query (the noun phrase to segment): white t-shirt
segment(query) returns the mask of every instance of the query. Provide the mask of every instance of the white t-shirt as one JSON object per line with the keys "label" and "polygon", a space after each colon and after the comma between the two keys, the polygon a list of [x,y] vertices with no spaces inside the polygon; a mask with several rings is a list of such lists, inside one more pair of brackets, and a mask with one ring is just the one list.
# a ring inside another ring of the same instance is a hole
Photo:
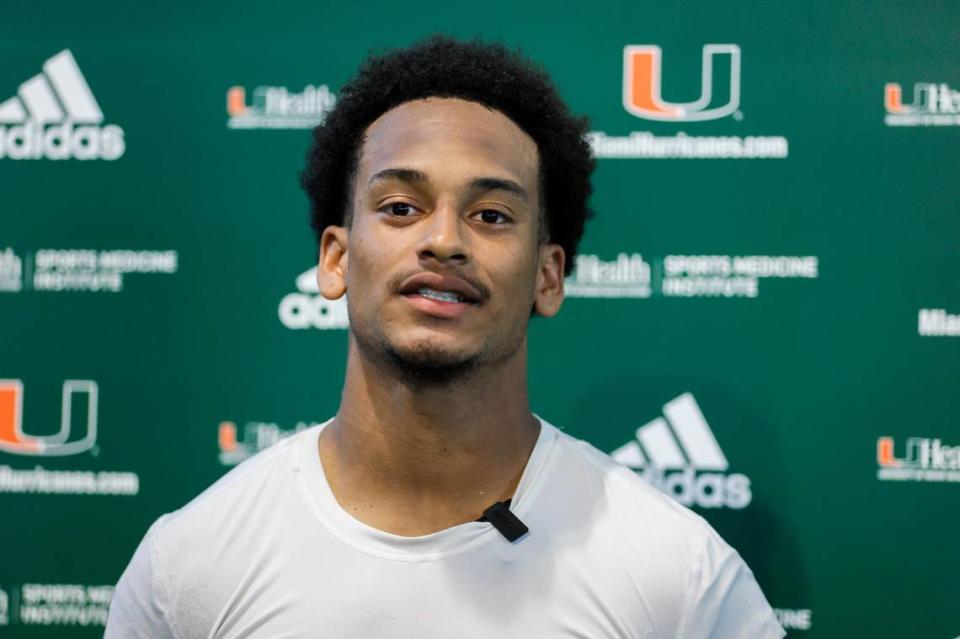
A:
{"label": "white t-shirt", "polygon": [[110,609],[105,638],[171,638],[507,638],[780,639],[784,634],[748,567],[703,519],[650,486],[608,456],[541,420],[541,431],[510,506],[531,532],[512,544],[489,523],[468,522],[426,536],[404,537],[377,530],[353,518],[338,504],[325,479],[316,444],[323,424],[301,432],[245,461],[180,510],[160,517],[150,528],[119,581]]}

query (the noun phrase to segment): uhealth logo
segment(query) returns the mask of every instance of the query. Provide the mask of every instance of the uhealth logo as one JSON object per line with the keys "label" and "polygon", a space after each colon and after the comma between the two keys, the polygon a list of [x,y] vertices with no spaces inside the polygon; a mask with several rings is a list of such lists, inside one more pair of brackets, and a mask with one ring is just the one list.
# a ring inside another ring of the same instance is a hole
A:
{"label": "uhealth logo", "polygon": [[349,327],[346,297],[335,300],[328,300],[321,295],[317,281],[317,267],[313,267],[296,277],[296,286],[299,292],[288,294],[282,298],[278,310],[279,317],[284,326],[291,329],[345,329]]}
{"label": "uhealth logo", "polygon": [[569,297],[640,298],[647,298],[651,296],[651,267],[639,253],[626,254],[621,252],[614,261],[603,261],[597,255],[579,254],[575,257],[575,270],[565,281],[565,295]]}
{"label": "uhealth logo", "polygon": [[899,83],[887,83],[884,88],[885,124],[889,126],[943,126],[960,125],[960,91],[955,90],[945,83],[914,83],[912,103],[904,105],[902,88]]}
{"label": "uhealth logo", "polygon": [[[960,337],[960,314],[952,314],[943,309],[924,308],[919,310],[918,317],[918,335],[924,336]],[[2,290],[2,283],[0,283],[0,290]]]}
{"label": "uhealth logo", "polygon": [[[692,102],[674,103],[665,101],[661,94],[662,61],[661,47],[654,45],[629,45],[624,48],[624,72],[623,101],[625,109],[633,115],[650,120],[677,122],[688,122],[718,119],[735,113],[739,105],[740,93],[740,48],[734,44],[708,44],[703,47],[700,97]],[[716,100],[714,86],[715,72],[723,78],[726,96]]]}
{"label": "uhealth logo", "polygon": [[89,160],[93,159],[116,160],[125,153],[124,130],[115,124],[103,125],[104,117],[99,105],[70,51],[64,50],[47,60],[43,66],[43,72],[20,84],[17,95],[0,103],[0,157],[14,160],[43,159],[59,160],[70,159]]}
{"label": "uhealth logo", "polygon": [[228,129],[307,129],[312,128],[323,122],[326,116],[336,103],[336,98],[327,85],[307,85],[301,93],[291,92],[284,86],[259,86],[253,91],[252,102],[248,104],[246,88],[239,86],[228,88],[227,97]]}
{"label": "uhealth logo", "polygon": [[[24,388],[21,380],[0,380],[0,452],[34,456],[64,456],[78,454],[91,449],[96,444],[98,386],[93,380],[66,380],[63,385],[60,430],[53,435],[35,436],[24,434],[22,421]],[[72,409],[76,398],[86,396],[86,427],[75,428]]]}
{"label": "uhealth logo", "polygon": [[705,508],[727,507],[737,509],[745,508],[753,500],[749,478],[742,474],[726,472],[729,464],[692,393],[685,393],[663,406],[664,417],[659,417],[637,429],[634,440],[613,451],[612,458],[638,471],[645,480],[686,506],[696,505]]}
{"label": "uhealth logo", "polygon": [[907,439],[904,457],[896,458],[894,437],[885,436],[878,439],[877,446],[878,479],[890,481],[960,482],[960,445],[951,446],[943,444],[939,438],[912,437]]}
{"label": "uhealth logo", "polygon": [[260,422],[246,422],[242,440],[238,439],[238,429],[234,421],[224,421],[219,424],[218,433],[219,460],[223,466],[233,466],[281,441],[311,427],[316,426],[317,422],[298,422],[292,429],[286,430],[279,427],[276,423]]}

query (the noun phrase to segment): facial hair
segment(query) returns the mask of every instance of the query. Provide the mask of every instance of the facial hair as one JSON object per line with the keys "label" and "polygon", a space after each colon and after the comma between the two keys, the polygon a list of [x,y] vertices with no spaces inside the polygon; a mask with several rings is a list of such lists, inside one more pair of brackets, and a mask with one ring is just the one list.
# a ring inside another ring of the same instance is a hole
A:
{"label": "facial hair", "polygon": [[[482,367],[495,366],[506,361],[520,349],[526,332],[526,325],[513,327],[501,326],[497,334],[481,348],[474,352],[452,352],[429,340],[422,340],[405,348],[400,348],[373,322],[365,322],[353,312],[351,301],[356,298],[348,297],[348,312],[351,332],[361,353],[365,358],[393,374],[402,383],[426,388],[447,386],[465,379]],[[466,280],[478,291],[485,303],[490,297],[490,291],[486,286],[462,273],[455,274]],[[398,291],[409,274],[403,273],[391,279],[387,286],[389,291]]]}
{"label": "facial hair", "polygon": [[524,332],[520,331],[493,351],[483,349],[469,353],[452,352],[428,340],[422,340],[407,348],[399,348],[382,332],[368,329],[363,323],[350,318],[350,331],[365,359],[385,369],[402,383],[422,387],[443,387],[465,379],[482,367],[495,366],[509,359],[522,345]]}
{"label": "facial hair", "polygon": [[385,362],[403,379],[409,380],[413,384],[419,386],[443,386],[467,377],[477,366],[479,359],[478,355],[468,356],[456,356],[439,350],[429,343],[419,344],[415,352],[409,353],[402,352],[385,342],[380,346]]}

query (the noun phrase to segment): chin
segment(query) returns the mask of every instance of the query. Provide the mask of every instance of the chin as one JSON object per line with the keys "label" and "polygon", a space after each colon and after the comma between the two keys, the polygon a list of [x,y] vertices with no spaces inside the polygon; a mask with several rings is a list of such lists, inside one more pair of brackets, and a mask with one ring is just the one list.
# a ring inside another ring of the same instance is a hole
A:
{"label": "chin", "polygon": [[478,361],[477,357],[452,351],[431,343],[422,343],[413,348],[401,349],[384,344],[383,357],[388,366],[397,372],[401,378],[417,384],[436,385],[448,384],[466,376],[475,369]]}
{"label": "chin", "polygon": [[393,371],[400,380],[416,384],[431,385],[445,385],[462,378],[475,369],[480,360],[479,353],[472,352],[460,345],[451,344],[449,336],[437,335],[423,336],[425,335],[390,336],[377,332],[369,333],[360,326],[352,326],[351,330],[358,346],[368,359]]}

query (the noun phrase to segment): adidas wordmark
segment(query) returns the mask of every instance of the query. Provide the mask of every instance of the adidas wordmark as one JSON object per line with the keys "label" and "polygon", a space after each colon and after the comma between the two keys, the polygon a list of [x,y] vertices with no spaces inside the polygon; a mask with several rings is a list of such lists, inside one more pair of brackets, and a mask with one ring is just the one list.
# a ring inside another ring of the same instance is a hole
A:
{"label": "adidas wordmark", "polygon": [[43,71],[20,85],[17,95],[0,103],[0,159],[24,160],[33,159],[63,160],[68,159],[89,160],[93,159],[116,160],[125,152],[124,130],[114,124],[102,125],[104,117],[99,105],[70,51],[64,50],[44,62]]}
{"label": "adidas wordmark", "polygon": [[727,507],[737,509],[746,507],[752,499],[749,477],[739,473],[726,473],[729,464],[692,394],[686,392],[663,406],[664,417],[659,417],[637,429],[636,438],[610,453],[614,459],[639,472],[643,478],[684,505],[711,508]]}

